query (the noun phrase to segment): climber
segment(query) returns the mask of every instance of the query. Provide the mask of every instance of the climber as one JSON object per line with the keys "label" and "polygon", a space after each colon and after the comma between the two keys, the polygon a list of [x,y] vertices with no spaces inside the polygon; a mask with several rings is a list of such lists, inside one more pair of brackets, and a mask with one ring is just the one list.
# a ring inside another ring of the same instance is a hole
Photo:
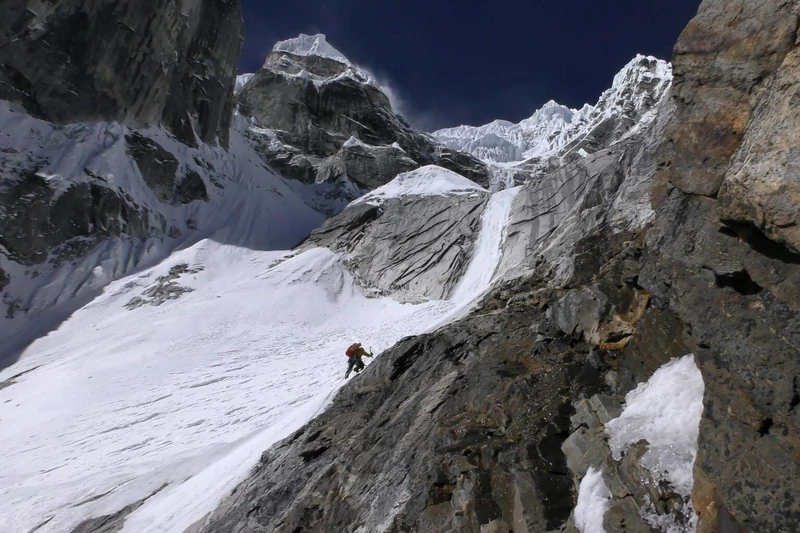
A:
{"label": "climber", "polygon": [[373,357],[373,354],[365,350],[360,343],[354,343],[345,351],[348,358],[348,364],[347,371],[344,378],[349,378],[351,371],[355,370],[356,373],[360,373],[365,367],[362,357]]}

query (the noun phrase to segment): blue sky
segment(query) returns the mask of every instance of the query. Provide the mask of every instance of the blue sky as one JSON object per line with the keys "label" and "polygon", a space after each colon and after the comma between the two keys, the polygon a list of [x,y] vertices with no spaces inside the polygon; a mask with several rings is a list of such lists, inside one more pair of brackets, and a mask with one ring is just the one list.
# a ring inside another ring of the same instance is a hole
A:
{"label": "blue sky", "polygon": [[242,0],[246,36],[240,66],[241,73],[257,70],[275,42],[302,33],[326,33],[328,41],[356,63],[373,71],[400,99],[403,115],[418,127],[428,130],[461,124],[482,124],[497,118],[520,121],[550,99],[574,107],[595,102],[602,91],[610,86],[614,74],[638,52],[670,60],[673,43],[699,7],[699,0],[616,0],[603,2],[584,0],[477,1],[403,0],[295,0],[288,2]]}

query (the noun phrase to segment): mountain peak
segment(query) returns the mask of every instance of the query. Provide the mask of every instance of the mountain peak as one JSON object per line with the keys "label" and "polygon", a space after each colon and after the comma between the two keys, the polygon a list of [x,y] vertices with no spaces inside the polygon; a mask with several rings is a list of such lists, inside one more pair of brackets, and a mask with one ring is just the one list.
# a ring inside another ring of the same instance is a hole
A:
{"label": "mountain peak", "polygon": [[[579,109],[572,109],[553,100],[547,102],[529,117],[516,124],[493,122],[479,127],[461,126],[439,130],[432,134],[451,148],[468,152],[477,157],[492,162],[511,162],[554,154],[575,140],[584,136],[603,123],[620,123],[619,128],[613,127],[613,133],[605,135],[605,141],[597,146],[613,143],[642,118],[646,112],[658,103],[671,85],[672,76],[670,63],[653,57],[638,54],[615,75],[612,86],[602,94],[596,105],[586,104]],[[497,137],[504,139],[507,144],[502,146]]]}
{"label": "mountain peak", "polygon": [[648,79],[656,78],[662,80],[672,81],[671,63],[652,56],[646,56],[638,53],[634,58],[625,65],[615,76],[613,81],[612,88],[620,86],[630,82],[631,80]]}
{"label": "mountain peak", "polygon": [[273,52],[285,52],[299,56],[316,56],[331,59],[351,66],[351,62],[339,51],[327,42],[327,37],[323,34],[308,35],[301,33],[298,37],[278,42],[273,48]]}

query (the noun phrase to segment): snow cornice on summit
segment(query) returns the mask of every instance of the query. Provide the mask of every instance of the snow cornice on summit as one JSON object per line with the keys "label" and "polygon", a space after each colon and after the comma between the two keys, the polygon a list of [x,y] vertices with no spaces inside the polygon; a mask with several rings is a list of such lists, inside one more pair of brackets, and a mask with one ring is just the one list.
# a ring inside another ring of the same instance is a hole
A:
{"label": "snow cornice on summit", "polygon": [[298,37],[278,42],[273,47],[273,52],[284,52],[298,56],[314,56],[321,57],[337,61],[352,67],[352,63],[339,51],[327,42],[327,37],[323,34],[308,35],[301,33]]}

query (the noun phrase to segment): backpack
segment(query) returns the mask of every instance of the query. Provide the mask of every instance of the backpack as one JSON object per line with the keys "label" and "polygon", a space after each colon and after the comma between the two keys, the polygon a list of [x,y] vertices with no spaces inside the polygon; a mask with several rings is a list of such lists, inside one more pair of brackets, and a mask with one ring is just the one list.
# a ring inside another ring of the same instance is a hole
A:
{"label": "backpack", "polygon": [[347,357],[351,357],[355,355],[357,351],[361,348],[361,344],[359,343],[355,343],[351,345],[351,346],[347,348],[346,353]]}

